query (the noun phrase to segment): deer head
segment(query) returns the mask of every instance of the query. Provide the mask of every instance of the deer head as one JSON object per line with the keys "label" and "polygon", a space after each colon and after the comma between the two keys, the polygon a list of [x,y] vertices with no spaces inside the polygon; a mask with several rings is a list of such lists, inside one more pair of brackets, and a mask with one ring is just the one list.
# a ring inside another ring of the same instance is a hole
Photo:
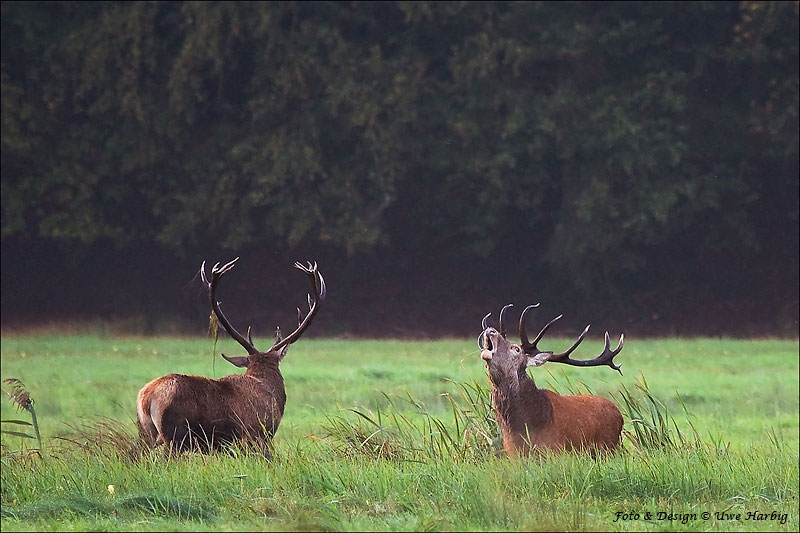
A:
{"label": "deer head", "polygon": [[587,336],[590,326],[588,325],[569,349],[561,353],[539,350],[538,344],[548,329],[564,315],[559,315],[545,325],[531,343],[525,327],[525,318],[528,312],[541,304],[537,304],[524,308],[519,320],[519,328],[520,344],[508,341],[506,337],[506,328],[503,321],[506,311],[514,305],[509,303],[500,311],[498,329],[488,326],[487,322],[492,313],[487,314],[482,321],[483,330],[477,339],[481,351],[481,358],[485,360],[490,370],[504,373],[519,372],[530,366],[540,366],[548,362],[553,362],[583,367],[607,365],[621,373],[621,366],[614,364],[613,359],[623,348],[624,334],[620,335],[619,343],[615,350],[610,350],[610,341],[608,332],[605,333],[605,347],[603,352],[592,360],[573,360],[569,356]]}

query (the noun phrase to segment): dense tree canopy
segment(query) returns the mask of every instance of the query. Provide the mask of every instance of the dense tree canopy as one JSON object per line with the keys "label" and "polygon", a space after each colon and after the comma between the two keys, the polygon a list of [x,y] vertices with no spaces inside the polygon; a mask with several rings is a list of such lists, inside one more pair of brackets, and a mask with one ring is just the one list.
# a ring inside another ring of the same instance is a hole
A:
{"label": "dense tree canopy", "polygon": [[478,2],[2,2],[2,242],[50,240],[76,248],[105,240],[121,247],[153,241],[175,250],[193,246],[211,232],[226,246],[324,244],[356,254],[391,246],[411,251],[442,250],[478,259],[511,244],[519,260],[569,274],[576,285],[589,289],[643,272],[665,260],[688,260],[709,250],[724,257],[781,260],[798,255],[798,2],[626,2],[622,3]]}

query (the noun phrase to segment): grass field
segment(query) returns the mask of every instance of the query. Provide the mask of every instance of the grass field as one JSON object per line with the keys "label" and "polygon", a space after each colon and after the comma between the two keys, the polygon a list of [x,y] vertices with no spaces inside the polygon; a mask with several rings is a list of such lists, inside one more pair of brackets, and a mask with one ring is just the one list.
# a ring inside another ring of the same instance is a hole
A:
{"label": "grass field", "polygon": [[[497,451],[496,428],[486,417],[487,377],[474,339],[425,342],[329,340],[303,340],[292,346],[282,366],[289,401],[276,437],[272,461],[242,449],[210,456],[188,454],[172,461],[137,447],[134,427],[136,393],[147,381],[172,371],[218,377],[237,370],[213,353],[210,339],[4,334],[0,377],[21,379],[31,394],[43,441],[42,454],[33,453],[37,440],[2,434],[2,530],[11,530],[200,530],[640,530],[797,531],[798,523],[798,341],[686,339],[628,340],[617,361],[623,364],[624,377],[606,368],[581,369],[551,364],[530,371],[537,384],[563,392],[588,389],[617,400],[625,413],[625,396],[655,419],[627,423],[623,450],[603,461],[572,455],[511,460]],[[30,420],[29,413],[16,411],[8,398],[2,400],[2,420]],[[602,349],[602,340],[585,340],[576,358],[594,356]],[[216,353],[240,354],[238,344],[220,339]],[[3,423],[3,430],[32,432],[32,427]],[[548,346],[567,347],[570,340],[551,340]],[[664,403],[654,408],[650,397]]]}

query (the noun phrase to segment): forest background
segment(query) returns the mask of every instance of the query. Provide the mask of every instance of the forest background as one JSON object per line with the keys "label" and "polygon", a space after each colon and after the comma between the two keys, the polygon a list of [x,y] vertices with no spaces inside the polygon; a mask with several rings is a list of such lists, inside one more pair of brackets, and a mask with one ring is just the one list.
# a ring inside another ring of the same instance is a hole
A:
{"label": "forest background", "polygon": [[276,323],[290,329],[306,283],[290,266],[297,260],[317,260],[328,282],[329,296],[309,336],[429,337],[476,335],[482,316],[512,301],[519,307],[542,301],[542,321],[564,312],[563,332],[580,331],[587,322],[628,336],[699,335],[798,337],[798,2],[637,2],[633,3],[467,2],[2,2],[2,328],[17,330],[55,324],[81,324],[134,333],[204,333],[209,309],[197,273],[201,263],[242,259],[219,295],[233,324],[251,323],[256,333],[269,336]]}

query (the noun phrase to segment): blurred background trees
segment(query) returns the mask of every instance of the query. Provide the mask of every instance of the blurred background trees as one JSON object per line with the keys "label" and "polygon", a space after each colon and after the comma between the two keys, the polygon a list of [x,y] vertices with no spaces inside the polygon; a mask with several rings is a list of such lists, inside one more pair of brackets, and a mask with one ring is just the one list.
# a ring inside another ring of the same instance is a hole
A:
{"label": "blurred background trees", "polygon": [[[231,3],[201,2],[3,2],[2,7],[2,294],[4,322],[112,314],[178,315],[175,284],[186,283],[202,259],[227,259],[233,254],[270,264],[269,275],[287,279],[294,259],[325,257],[339,285],[340,316],[390,297],[398,307],[383,320],[424,320],[427,334],[471,332],[487,310],[522,297],[628,321],[645,332],[740,333],[736,317],[769,333],[797,333],[798,189],[798,2],[630,3],[327,2]],[[354,321],[330,326],[329,332],[361,331]],[[694,327],[680,321],[687,307],[697,307]],[[672,321],[665,328],[651,322],[664,314]],[[264,269],[240,276],[259,282]],[[403,287],[425,287],[422,296]],[[255,290],[273,291],[267,280]]]}

